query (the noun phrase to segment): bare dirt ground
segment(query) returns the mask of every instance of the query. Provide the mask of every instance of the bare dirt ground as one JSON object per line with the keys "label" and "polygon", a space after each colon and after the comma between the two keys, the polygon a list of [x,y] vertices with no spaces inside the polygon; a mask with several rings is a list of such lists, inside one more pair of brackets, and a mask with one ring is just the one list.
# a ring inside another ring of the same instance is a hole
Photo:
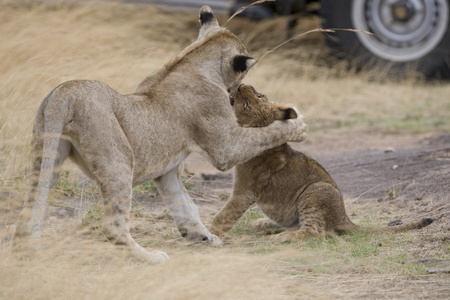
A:
{"label": "bare dirt ground", "polygon": [[[166,264],[150,266],[126,257],[120,248],[107,243],[99,230],[102,211],[98,189],[70,164],[66,165],[67,174],[51,192],[41,248],[33,257],[15,255],[9,251],[9,236],[21,207],[25,192],[25,178],[32,121],[39,102],[59,83],[72,79],[95,79],[105,82],[123,93],[132,92],[143,78],[160,67],[197,36],[197,15],[161,13],[149,6],[117,4],[37,5],[30,1],[2,1],[0,5],[1,62],[0,96],[0,237],[5,238],[0,249],[0,299],[259,299],[450,299],[450,235],[450,130],[448,98],[450,87],[449,82],[427,83],[413,75],[411,79],[396,81],[378,74],[353,74],[342,61],[331,60],[320,35],[311,35],[268,56],[245,80],[276,101],[293,104],[304,114],[311,130],[307,141],[292,146],[318,160],[336,180],[344,196],[348,214],[355,223],[368,226],[385,226],[396,219],[405,222],[425,217],[435,218],[435,222],[422,230],[394,235],[343,236],[340,240],[313,239],[290,244],[276,244],[270,239],[271,233],[254,228],[251,222],[261,214],[254,207],[227,236],[223,248],[188,244],[182,239],[161,199],[149,184],[134,190],[130,225],[133,236],[144,247],[166,251],[172,259]],[[185,182],[206,226],[225,203],[232,189],[232,172],[220,173],[199,155],[191,155],[181,167]],[[236,20],[228,25],[235,33],[242,34],[252,53],[258,57],[284,40],[285,18],[258,23]],[[298,22],[297,34],[321,25],[315,16]]]}

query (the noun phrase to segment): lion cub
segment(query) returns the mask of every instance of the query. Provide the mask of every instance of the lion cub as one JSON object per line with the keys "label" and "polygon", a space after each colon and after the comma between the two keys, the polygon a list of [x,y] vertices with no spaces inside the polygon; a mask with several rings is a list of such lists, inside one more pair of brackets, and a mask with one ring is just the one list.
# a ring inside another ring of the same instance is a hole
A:
{"label": "lion cub", "polygon": [[[275,239],[281,242],[286,242],[298,240],[308,236],[322,236],[361,230],[395,232],[422,228],[432,223],[433,219],[425,219],[411,224],[375,229],[365,229],[356,225],[350,220],[345,211],[343,198],[334,180],[318,162],[304,154],[294,150],[287,143],[266,151],[263,154],[235,167],[233,194],[223,208],[214,218],[211,228],[212,233],[220,235],[231,229],[235,223],[252,204],[256,203],[265,214],[278,225],[290,229],[277,235]],[[251,85],[241,85],[234,94],[229,97],[239,124],[244,127],[262,127],[267,126],[275,121],[296,118],[297,114],[294,109],[270,102],[265,96],[257,92]],[[260,225],[269,225],[267,219],[259,219]]]}

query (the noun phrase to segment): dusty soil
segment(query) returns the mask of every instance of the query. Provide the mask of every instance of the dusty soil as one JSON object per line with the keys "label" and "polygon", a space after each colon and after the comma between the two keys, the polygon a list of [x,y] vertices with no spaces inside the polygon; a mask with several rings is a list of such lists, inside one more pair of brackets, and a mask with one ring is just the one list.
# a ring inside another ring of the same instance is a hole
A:
{"label": "dusty soil", "polygon": [[414,200],[418,201],[429,198],[437,202],[447,203],[450,199],[448,193],[450,186],[450,135],[442,135],[420,141],[418,145],[411,145],[407,147],[398,147],[374,148],[318,155],[312,155],[326,167],[336,180],[346,198],[360,198],[365,199],[376,198],[382,200],[397,198],[399,200],[409,201]]}

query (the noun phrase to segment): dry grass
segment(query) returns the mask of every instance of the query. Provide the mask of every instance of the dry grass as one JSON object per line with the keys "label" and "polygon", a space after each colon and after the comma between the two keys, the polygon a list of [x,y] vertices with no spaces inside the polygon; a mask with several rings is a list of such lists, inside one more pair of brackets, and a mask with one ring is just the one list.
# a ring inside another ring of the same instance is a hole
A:
{"label": "dry grass", "polygon": [[[203,299],[278,299],[365,298],[449,298],[447,274],[427,275],[425,271],[429,264],[419,263],[425,259],[449,261],[449,238],[441,234],[449,228],[435,228],[431,231],[396,236],[350,236],[339,241],[313,240],[291,245],[276,245],[262,232],[257,232],[247,223],[243,222],[223,249],[187,245],[181,239],[169,216],[156,216],[138,207],[132,225],[133,233],[138,241],[146,247],[166,250],[172,261],[159,266],[150,266],[129,259],[116,247],[104,242],[100,235],[80,233],[81,213],[97,196],[95,189],[85,184],[76,176],[53,192],[52,217],[48,219],[41,250],[33,259],[12,255],[6,247],[0,247],[0,299],[100,298]],[[28,162],[27,154],[34,114],[42,99],[57,85],[70,79],[93,79],[103,81],[122,93],[131,93],[143,78],[160,67],[197,36],[197,15],[163,14],[146,5],[107,4],[100,2],[77,4],[35,4],[31,1],[1,1],[0,6],[0,58],[2,69],[0,76],[0,236],[6,235],[19,210],[24,192],[23,179]],[[249,75],[247,81],[276,101],[296,104],[305,115],[315,135],[376,132],[389,133],[430,134],[450,130],[450,121],[448,117],[450,86],[446,83],[424,83],[415,76],[402,81],[396,81],[379,74],[355,74],[342,62],[332,61],[320,35],[312,34],[299,41],[294,41],[266,57]],[[283,41],[285,19],[278,19],[257,23],[235,18],[227,25],[237,33],[245,33],[244,39],[256,57]],[[376,205],[365,206],[354,203],[348,209],[358,212],[357,222],[383,223],[390,218],[389,213],[370,215]],[[80,200],[73,218],[58,218],[58,210],[70,201]],[[295,30],[300,33],[320,26],[317,18],[302,20]],[[204,199],[218,199],[205,194]]]}

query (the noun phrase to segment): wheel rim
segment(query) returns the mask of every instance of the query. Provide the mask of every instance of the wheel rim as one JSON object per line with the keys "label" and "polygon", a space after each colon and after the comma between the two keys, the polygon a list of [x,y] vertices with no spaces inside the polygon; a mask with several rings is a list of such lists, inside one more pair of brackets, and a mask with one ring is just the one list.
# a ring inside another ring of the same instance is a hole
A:
{"label": "wheel rim", "polygon": [[395,62],[406,62],[422,58],[433,50],[442,41],[447,29],[449,18],[449,6],[447,0],[353,0],[352,9],[352,22],[355,29],[372,32],[374,36],[357,31],[356,35],[366,49],[382,59]]}

